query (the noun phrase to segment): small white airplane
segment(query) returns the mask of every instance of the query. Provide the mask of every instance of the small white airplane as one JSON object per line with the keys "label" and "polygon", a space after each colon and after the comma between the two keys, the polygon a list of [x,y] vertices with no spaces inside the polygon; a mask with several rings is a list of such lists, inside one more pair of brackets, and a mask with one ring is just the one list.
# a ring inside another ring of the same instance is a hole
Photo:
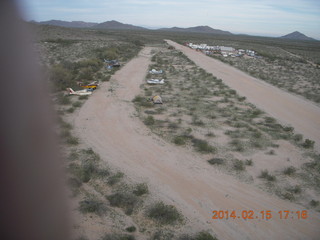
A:
{"label": "small white airplane", "polygon": [[148,82],[146,83],[151,84],[164,84],[164,79],[158,80],[160,79],[151,79],[146,81]]}
{"label": "small white airplane", "polygon": [[156,71],[158,70],[155,69],[153,69],[148,72],[151,74],[162,74],[163,72],[163,70]]}
{"label": "small white airplane", "polygon": [[93,92],[87,89],[76,91],[75,91],[71,88],[67,88],[68,93],[71,95],[77,95],[81,96],[86,95],[91,95],[92,93]]}

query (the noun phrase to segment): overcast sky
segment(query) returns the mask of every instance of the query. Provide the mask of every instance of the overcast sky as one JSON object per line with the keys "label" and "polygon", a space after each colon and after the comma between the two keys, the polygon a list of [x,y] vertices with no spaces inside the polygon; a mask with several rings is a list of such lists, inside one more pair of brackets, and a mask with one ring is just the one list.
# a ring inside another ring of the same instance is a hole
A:
{"label": "overcast sky", "polygon": [[20,0],[19,4],[27,20],[45,21],[54,19],[58,20],[73,21],[102,22],[112,20],[116,20],[122,22],[151,28],[164,27],[189,27],[203,25],[207,25],[213,28],[225,30],[234,33],[241,33],[265,36],[280,36],[295,31],[299,31],[309,36],[320,40],[320,0],[192,0],[93,0]]}

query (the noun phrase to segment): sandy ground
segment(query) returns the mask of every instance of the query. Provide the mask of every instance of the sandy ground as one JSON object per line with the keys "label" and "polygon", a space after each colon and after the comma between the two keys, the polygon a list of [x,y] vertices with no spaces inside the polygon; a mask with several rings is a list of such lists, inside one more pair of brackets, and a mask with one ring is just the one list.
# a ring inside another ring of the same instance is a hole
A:
{"label": "sandy ground", "polygon": [[282,123],[289,125],[295,128],[296,132],[303,134],[307,138],[311,139],[315,141],[315,149],[320,152],[320,108],[311,102],[300,97],[290,94],[265,82],[257,79],[229,65],[212,58],[169,40],[167,40],[168,43],[181,51],[199,66],[206,70],[206,71],[223,80],[223,82],[231,88],[236,90],[241,96],[245,96],[247,100],[271,115]]}
{"label": "sandy ground", "polygon": [[[174,204],[188,219],[187,224],[193,232],[205,229],[210,229],[214,231],[219,239],[317,239],[320,235],[320,214],[310,210],[308,218],[304,220],[290,219],[297,215],[291,214],[289,219],[280,220],[278,211],[283,210],[297,211],[304,210],[301,206],[279,199],[249,185],[239,182],[231,176],[220,173],[207,163],[203,157],[184,148],[175,147],[156,136],[135,116],[135,109],[131,101],[140,91],[139,87],[146,75],[151,56],[151,48],[147,47],[140,52],[139,56],[131,61],[113,76],[110,83],[104,83],[83,105],[74,121],[75,129],[78,136],[112,166],[118,168],[134,181],[144,181],[148,183],[152,195],[158,197],[168,204]],[[267,221],[260,219],[245,220],[241,219],[217,220],[212,219],[213,210],[237,210],[241,216],[241,210],[253,210],[260,217],[259,212],[265,210],[272,210],[273,218]]]}

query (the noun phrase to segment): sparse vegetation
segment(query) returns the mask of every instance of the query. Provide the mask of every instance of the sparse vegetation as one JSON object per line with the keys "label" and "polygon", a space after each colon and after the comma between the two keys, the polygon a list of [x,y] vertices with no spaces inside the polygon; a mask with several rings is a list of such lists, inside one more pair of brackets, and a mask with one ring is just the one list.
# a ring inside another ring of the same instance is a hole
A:
{"label": "sparse vegetation", "polygon": [[90,199],[86,199],[80,202],[79,207],[80,212],[84,213],[94,213],[100,216],[106,213],[107,209],[107,208],[104,203],[98,200],[93,198],[88,198]]}
{"label": "sparse vegetation", "polygon": [[140,201],[138,197],[128,191],[124,191],[122,192],[118,192],[111,195],[107,196],[107,198],[109,201],[111,206],[119,207],[124,209],[124,210],[127,215],[131,215],[136,207],[137,207]]}
{"label": "sparse vegetation", "polygon": [[209,143],[205,140],[204,140],[193,138],[192,141],[194,147],[198,152],[203,153],[212,153],[216,152],[216,148],[208,144]]}
{"label": "sparse vegetation", "polygon": [[136,227],[134,226],[129,226],[131,227],[127,227],[125,230],[128,232],[135,232],[136,231]]}
{"label": "sparse vegetation", "polygon": [[293,175],[296,171],[296,168],[292,166],[291,166],[287,168],[282,172],[286,175],[290,175],[289,176]]}
{"label": "sparse vegetation", "polygon": [[166,205],[162,202],[158,202],[151,206],[147,211],[147,216],[152,219],[159,223],[159,224],[164,225],[175,224],[182,221],[182,216],[179,212],[174,206],[170,205]]}
{"label": "sparse vegetation", "polygon": [[270,182],[276,181],[276,177],[273,175],[269,174],[268,170],[265,170],[261,171],[261,173],[259,177],[262,178],[267,179],[265,180],[272,181]]}
{"label": "sparse vegetation", "polygon": [[224,159],[220,158],[213,158],[207,161],[212,165],[219,165],[224,163]]}
{"label": "sparse vegetation", "polygon": [[142,184],[137,184],[134,188],[133,193],[137,196],[141,196],[149,193],[148,187],[146,183],[140,183]]}
{"label": "sparse vegetation", "polygon": [[241,171],[245,170],[245,165],[243,161],[238,159],[235,159],[233,163],[233,168],[237,171]]}

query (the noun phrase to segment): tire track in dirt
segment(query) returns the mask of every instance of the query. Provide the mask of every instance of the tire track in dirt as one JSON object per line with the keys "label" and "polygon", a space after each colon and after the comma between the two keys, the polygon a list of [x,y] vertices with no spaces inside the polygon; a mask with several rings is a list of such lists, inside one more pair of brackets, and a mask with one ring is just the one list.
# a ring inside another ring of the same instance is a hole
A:
{"label": "tire track in dirt", "polygon": [[[309,218],[305,220],[280,220],[276,213],[281,210],[290,210],[295,211],[304,210],[301,206],[279,199],[249,185],[241,183],[232,177],[219,172],[207,164],[203,157],[186,149],[175,147],[149,132],[151,131],[135,116],[134,104],[130,101],[140,92],[139,86],[143,81],[150,63],[151,53],[152,48],[146,47],[140,52],[138,56],[128,63],[112,77],[111,83],[103,83],[100,88],[85,102],[74,121],[75,131],[85,144],[91,147],[113,166],[121,170],[129,177],[135,181],[147,181],[152,196],[156,196],[168,204],[174,204],[188,219],[186,228],[198,231],[205,229],[210,229],[217,234],[219,239],[317,239],[320,234],[320,214],[309,210]],[[253,210],[257,212],[264,210],[270,210],[274,212],[274,218],[267,221],[255,219],[251,220],[232,219],[226,220],[215,220],[211,219],[213,210]],[[111,85],[113,92],[109,91]]]}
{"label": "tire track in dirt", "polygon": [[290,94],[261,80],[259,80],[229,65],[188,48],[170,40],[166,40],[168,44],[173,46],[182,52],[200,67],[217,77],[223,80],[223,82],[231,88],[237,91],[241,96],[245,96],[247,100],[280,121],[282,123],[291,125],[297,132],[302,134],[306,137],[315,141],[315,149],[320,152],[320,108],[313,103],[298,96]]}

